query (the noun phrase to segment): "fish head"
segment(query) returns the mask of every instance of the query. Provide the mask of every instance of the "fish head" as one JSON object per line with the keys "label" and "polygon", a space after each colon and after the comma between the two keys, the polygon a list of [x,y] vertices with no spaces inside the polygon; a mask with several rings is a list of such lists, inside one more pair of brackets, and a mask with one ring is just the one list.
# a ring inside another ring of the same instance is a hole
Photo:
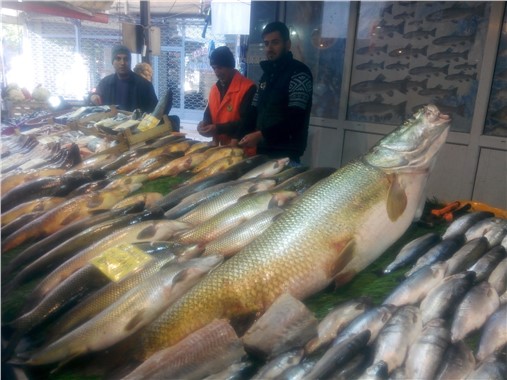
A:
{"label": "fish head", "polygon": [[432,167],[435,161],[437,153],[445,143],[451,120],[450,116],[442,113],[435,105],[429,104],[418,111],[408,120],[397,129],[378,142],[363,159],[369,164],[389,172],[408,172],[429,171]]}

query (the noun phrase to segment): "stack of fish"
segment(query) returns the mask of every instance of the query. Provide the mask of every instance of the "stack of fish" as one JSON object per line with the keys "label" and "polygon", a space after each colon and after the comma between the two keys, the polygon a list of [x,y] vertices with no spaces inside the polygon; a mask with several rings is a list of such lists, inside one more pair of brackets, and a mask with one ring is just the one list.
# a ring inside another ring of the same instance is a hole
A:
{"label": "stack of fish", "polygon": [[[21,315],[9,324],[5,331],[12,332],[4,356],[8,356],[23,336],[32,336],[54,322],[58,327],[66,318],[63,312],[89,294],[114,284],[90,261],[109,250],[126,250],[119,245],[132,245],[155,258],[156,263],[135,268],[119,294],[116,289],[115,300],[132,287],[139,285],[139,289],[118,302],[128,302],[143,291],[140,283],[150,275],[162,277],[158,282],[142,284],[152,292],[165,290],[162,295],[172,294],[171,302],[205,273],[222,261],[222,255],[231,256],[265,230],[287,203],[304,192],[309,187],[335,170],[331,168],[287,168],[288,159],[270,160],[263,155],[245,159],[240,149],[220,148],[182,138],[180,134],[174,134],[134,153],[130,151],[117,157],[98,155],[85,160],[68,171],[53,172],[46,168],[37,172],[15,171],[1,182],[4,189],[2,223],[2,250],[4,257],[16,254],[2,270],[4,300],[19,296],[14,290],[28,283],[34,288],[24,301]],[[138,189],[148,180],[148,174],[138,174],[150,157],[172,156],[159,165],[162,169],[169,164],[174,169],[156,176],[173,177],[181,174],[190,179],[199,174],[198,180],[188,181],[178,188],[179,198],[170,192],[166,200],[160,193],[141,193],[125,198],[129,193]],[[169,303],[154,302],[152,295],[150,303],[159,309],[128,318],[142,318],[135,326],[115,340],[120,340],[133,333],[155,318]],[[85,319],[98,313],[114,302],[110,296],[97,307]],[[215,164],[231,156],[241,158],[220,167]],[[103,345],[91,351],[115,344],[112,332]],[[35,210],[32,220],[19,224],[18,219],[30,213]],[[182,245],[198,228],[205,232],[192,237],[192,244]],[[84,352],[80,349],[62,354],[64,359]],[[69,317],[67,333],[79,324]],[[234,247],[226,241],[217,241],[221,235],[234,241]],[[199,197],[192,196],[198,185],[203,188]],[[170,264],[166,257],[175,258],[176,253],[179,258]],[[176,235],[184,231],[190,232],[187,237]],[[50,333],[49,340],[63,333]],[[217,215],[228,208],[226,216]],[[210,168],[206,176],[199,173]],[[118,323],[117,317],[107,323]],[[202,259],[192,258],[202,253]],[[168,209],[168,218],[162,214]],[[82,336],[76,342],[81,346]]]}
{"label": "stack of fish", "polygon": [[[412,222],[421,215],[426,181],[437,154],[445,142],[450,120],[430,104],[381,141],[366,155],[338,170],[323,168],[304,170],[287,168],[287,159],[269,160],[263,156],[244,158],[238,149],[216,148],[173,134],[150,145],[113,157],[95,157],[74,168],[73,173],[89,170],[106,171],[106,180],[92,181],[62,196],[66,199],[3,240],[2,253],[17,253],[3,271],[2,280],[15,285],[3,287],[2,301],[11,297],[15,289],[35,278],[35,287],[25,300],[20,315],[4,326],[8,344],[4,357],[13,352],[24,366],[64,364],[77,356],[88,355],[86,363],[106,366],[109,376],[125,375],[147,359],[165,363],[161,351],[172,348],[171,368],[181,377],[187,378],[183,369],[193,369],[197,379],[216,373],[244,357],[238,336],[286,292],[297,301],[317,293],[332,283],[344,284],[375,260],[403,235]],[[417,331],[422,330],[422,319],[416,306],[383,305],[375,309],[383,310],[383,318],[364,333],[347,332],[335,341],[334,347],[363,347],[368,343],[378,345],[377,361],[388,362],[386,351],[393,344],[378,344],[380,336],[399,331],[398,326],[411,322],[414,329],[408,337],[415,341]],[[132,202],[118,203],[134,188],[163,177],[180,179],[179,186],[165,194],[132,198]],[[128,273],[117,273],[113,270],[126,267],[110,260],[116,250],[125,265],[125,251],[137,260]],[[305,366],[305,375],[312,371],[319,379],[326,371],[325,366]],[[356,306],[350,317],[373,313],[364,306]],[[109,203],[104,194],[128,188]],[[220,343],[221,360],[206,351]],[[196,345],[196,335],[207,341],[209,346]],[[401,352],[412,345],[399,339]],[[87,196],[88,203],[73,203]],[[354,356],[348,353],[341,360],[345,361]],[[229,347],[242,355],[231,354]],[[177,354],[185,346],[185,354]]]}

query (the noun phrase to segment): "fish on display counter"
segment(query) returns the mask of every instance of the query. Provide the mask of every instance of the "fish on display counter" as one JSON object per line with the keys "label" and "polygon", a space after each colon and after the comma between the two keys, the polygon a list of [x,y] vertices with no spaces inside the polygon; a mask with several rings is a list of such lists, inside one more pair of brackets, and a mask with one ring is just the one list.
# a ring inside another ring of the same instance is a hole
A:
{"label": "fish on display counter", "polygon": [[121,298],[88,321],[74,330],[31,356],[27,364],[44,364],[60,361],[64,361],[87,352],[100,350],[108,347],[134,333],[157,317],[165,309],[193,286],[209,271],[224,259],[219,256],[208,256],[210,257],[193,259],[183,263],[169,263],[166,269],[161,267],[160,271],[122,296]]}
{"label": "fish on display counter", "polygon": [[414,262],[426,252],[431,248],[441,241],[440,235],[434,232],[430,232],[413,240],[406,244],[399,252],[394,260],[388,265],[384,271],[385,274],[390,273],[394,271],[403,266],[410,264]]}
{"label": "fish on display counter", "polygon": [[173,347],[169,347],[158,352],[127,375],[123,380],[141,380],[149,378],[172,379],[201,379],[224,369],[240,360],[245,354],[242,343],[229,323],[222,319],[213,321],[188,336]]}
{"label": "fish on display counter", "polygon": [[2,241],[2,254],[21,245],[26,242],[46,237],[70,224],[86,217],[94,213],[109,210],[112,206],[132,192],[140,188],[141,184],[132,184],[115,189],[104,189],[100,191],[72,198],[60,204],[37,218]]}
{"label": "fish on display counter", "polygon": [[264,311],[282,292],[288,292],[298,299],[303,299],[323,289],[334,280],[345,283],[376,259],[403,234],[413,221],[422,215],[426,182],[439,150],[444,145],[451,119],[429,104],[392,133],[385,137],[363,157],[343,167],[308,190],[258,238],[214,271],[152,324],[142,336],[141,356],[147,357],[159,349],[174,344],[215,318],[228,318]]}
{"label": "fish on display counter", "polygon": [[503,304],[488,318],[481,333],[476,356],[479,361],[482,361],[499,350],[507,344],[507,328],[505,322],[507,319],[507,304]]}
{"label": "fish on display counter", "polygon": [[[196,184],[178,186],[162,198],[159,193],[147,208],[172,219],[158,222],[186,222],[192,213],[248,183],[268,183],[269,190],[236,197],[219,210],[211,210],[207,219],[216,222],[205,227],[204,222],[185,223],[181,232],[171,233],[169,238],[174,246],[169,261],[180,266],[189,259],[218,253],[226,255],[225,262],[209,273],[171,306],[157,308],[160,317],[134,318],[144,326],[136,334],[102,327],[106,340],[97,341],[93,333],[79,334],[89,328],[87,320],[94,319],[122,296],[160,275],[160,265],[155,263],[119,292],[113,282],[101,286],[67,313],[51,319],[49,335],[37,326],[25,336],[28,341],[36,333],[46,338],[27,351],[21,344],[16,355],[28,366],[61,365],[70,359],[79,369],[89,367],[84,361],[71,359],[86,353],[91,356],[91,367],[105,374],[113,368],[132,370],[134,364],[145,368],[133,378],[144,378],[153,374],[214,379],[229,374],[271,378],[265,370],[275,371],[277,379],[315,379],[330,376],[336,379],[363,378],[465,378],[480,368],[498,368],[497,361],[505,355],[505,337],[498,312],[505,309],[505,248],[501,246],[505,220],[488,213],[471,212],[451,223],[444,233],[430,232],[405,245],[391,263],[379,269],[391,277],[392,288],[376,306],[356,301],[328,313],[309,337],[299,325],[289,332],[302,340],[293,347],[292,343],[277,350],[261,349],[285,331],[290,308],[281,307],[284,318],[274,317],[252,343],[244,332],[255,319],[260,324],[282,294],[302,301],[333,284],[337,287],[347,283],[397,241],[421,214],[425,202],[424,187],[438,152],[445,141],[450,119],[433,106],[427,106],[360,158],[341,168],[316,168],[293,172],[264,157],[243,159],[219,174],[206,176]],[[238,344],[226,345],[225,357],[218,359],[210,366],[208,357],[198,364],[199,346],[193,339],[218,320],[228,321],[240,338]],[[254,199],[288,190],[294,199],[279,209],[263,199],[259,208],[241,209]],[[219,164],[219,149],[204,145],[187,156],[210,150],[216,159],[207,166]],[[76,281],[86,280],[88,271],[86,264],[68,278]],[[479,337],[481,341],[475,359],[467,340]],[[76,337],[85,335],[92,343],[80,347]],[[180,347],[185,347],[184,369],[179,367]],[[410,276],[400,278],[405,270],[417,260]],[[262,361],[252,365],[249,359],[261,353]],[[136,180],[133,176],[129,181],[146,182],[148,171]],[[250,171],[249,176],[268,178],[249,180],[239,178]],[[115,346],[96,354],[91,353],[109,347],[111,338]],[[50,283],[52,275],[43,279],[40,284]],[[124,187],[124,176],[114,186]],[[63,290],[70,280],[53,289]],[[191,178],[189,169],[182,178]],[[82,302],[87,310],[78,310]],[[232,354],[231,346],[241,354]],[[101,300],[95,296],[109,294]],[[115,375],[126,376],[126,370]]]}
{"label": "fish on display counter", "polygon": [[405,305],[398,308],[393,314],[389,320],[380,331],[375,344],[374,351],[374,355],[373,364],[382,361],[386,363],[388,373],[401,366],[404,362],[409,349],[412,344],[417,338],[422,330],[421,312],[418,306]]}
{"label": "fish on display counter", "polygon": [[430,380],[435,379],[435,376],[446,350],[450,342],[450,335],[444,319],[433,319],[426,324],[413,344],[409,349],[405,363],[404,374],[407,379],[425,379]]}
{"label": "fish on display counter", "polygon": [[457,307],[452,321],[451,332],[451,342],[462,340],[472,332],[481,328],[488,318],[491,315],[497,310],[500,304],[498,295],[496,291],[489,282],[484,281],[469,290]]}

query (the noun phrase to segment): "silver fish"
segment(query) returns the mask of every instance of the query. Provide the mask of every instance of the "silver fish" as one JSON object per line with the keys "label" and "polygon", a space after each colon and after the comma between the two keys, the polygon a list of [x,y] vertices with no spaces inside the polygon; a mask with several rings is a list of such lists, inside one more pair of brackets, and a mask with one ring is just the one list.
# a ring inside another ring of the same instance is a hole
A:
{"label": "silver fish", "polygon": [[240,198],[248,194],[252,194],[272,188],[275,184],[275,180],[265,179],[261,181],[243,181],[235,185],[231,185],[226,191],[209,201],[205,202],[201,204],[178,219],[179,221],[191,224],[195,226],[207,221],[220,212],[237,203]]}
{"label": "silver fish", "polygon": [[370,303],[365,299],[354,299],[342,303],[332,309],[320,322],[317,329],[318,336],[307,343],[305,349],[306,354],[310,354],[332,341],[337,335],[341,331],[355,318],[364,312],[369,307]]}
{"label": "silver fish", "polygon": [[[364,351],[359,353],[350,360],[344,365],[337,369],[331,378],[334,380],[341,380],[356,379],[365,372],[365,368],[371,363],[371,358],[368,351]],[[385,370],[385,375],[387,378],[387,370]]]}
{"label": "silver fish", "polygon": [[171,253],[167,253],[164,258],[151,261],[141,268],[135,271],[121,280],[116,282],[111,282],[84,299],[54,323],[50,333],[50,341],[54,341],[99,313],[117,300],[124,294],[157,272],[168,262],[175,260],[176,256]]}
{"label": "silver fish", "polygon": [[308,374],[312,369],[316,362],[316,359],[305,359],[299,364],[291,367],[287,369],[278,376],[276,380],[305,380]]}
{"label": "silver fish", "polygon": [[505,380],[507,377],[507,364],[502,360],[492,355],[481,362],[475,370],[468,374],[465,380]]}
{"label": "silver fish", "polygon": [[251,367],[253,367],[253,363],[250,361],[242,361],[238,363],[234,363],[227,368],[221,371],[205,377],[203,380],[242,380],[244,376],[243,373],[248,373]]}
{"label": "silver fish", "polygon": [[31,365],[39,365],[68,360],[86,353],[107,348],[137,331],[148,324],[199,281],[207,273],[222,262],[223,258],[219,256],[211,256],[207,258],[190,260],[181,264],[170,264],[166,269],[162,268],[158,273],[151,277],[147,281],[132,289],[119,299],[90,320],[30,357],[26,364]]}
{"label": "silver fish", "polygon": [[409,305],[407,304],[417,305],[428,293],[432,289],[442,282],[445,276],[447,268],[447,264],[445,262],[441,262],[432,265],[423,267],[408,277],[392,291],[384,301],[383,304],[391,304],[396,306]]}
{"label": "silver fish", "polygon": [[487,319],[482,330],[476,356],[478,361],[482,361],[499,350],[507,344],[507,304],[503,304]]}
{"label": "silver fish", "polygon": [[497,265],[488,278],[488,282],[493,286],[499,295],[503,294],[507,289],[507,258],[505,258]]}
{"label": "silver fish", "polygon": [[298,195],[294,192],[281,191],[277,192],[262,191],[246,195],[229,207],[219,212],[206,221],[197,225],[189,230],[181,233],[174,240],[183,244],[200,244],[204,246],[233,228],[270,208],[283,206]]}
{"label": "silver fish", "polygon": [[357,379],[359,380],[386,380],[388,377],[388,367],[387,363],[381,360],[377,362],[376,362],[366,369],[364,373]]}
{"label": "silver fish", "polygon": [[352,335],[356,335],[365,330],[370,330],[370,339],[368,343],[372,343],[376,339],[379,332],[391,317],[396,308],[394,305],[382,305],[367,310],[351,321],[346,328],[342,330],[333,341],[332,346],[336,345]]}
{"label": "silver fish", "polygon": [[168,219],[176,219],[182,216],[192,210],[196,207],[203,203],[208,202],[220,195],[226,191],[231,187],[239,183],[237,180],[233,180],[216,184],[195,192],[185,197],[175,206],[170,208],[165,212],[164,216]]}
{"label": "silver fish", "polygon": [[469,272],[466,272],[446,277],[438,286],[432,289],[422,301],[420,305],[423,325],[434,318],[445,318],[449,313],[454,305],[461,300],[472,285],[475,277],[473,273]]}
{"label": "silver fish", "polygon": [[243,248],[266,230],[283,211],[283,208],[275,207],[264,211],[234,228],[207,244],[202,255],[218,254],[227,257],[231,257]]}
{"label": "silver fish", "polygon": [[395,312],[379,333],[375,345],[374,362],[383,361],[388,365],[388,372],[392,372],[396,368],[400,367],[404,362],[409,348],[422,331],[421,313],[419,307],[410,305],[406,305],[399,308]]}
{"label": "silver fish", "polygon": [[447,270],[446,274],[449,275],[455,274],[467,269],[471,265],[477,261],[478,259],[488,251],[489,247],[488,241],[485,237],[481,237],[469,241],[455,252],[450,258],[446,260],[447,266]]}
{"label": "silver fish", "polygon": [[461,237],[451,238],[445,239],[433,247],[428,250],[425,254],[421,256],[408,272],[406,274],[407,277],[414,273],[418,270],[424,266],[433,264],[439,261],[444,261],[451,257],[462,245],[462,241]]}
{"label": "silver fish", "polygon": [[265,178],[270,177],[282,171],[286,167],[289,162],[289,158],[282,158],[280,159],[274,159],[267,162],[256,167],[256,168],[252,169],[240,177],[239,176],[239,180],[245,179],[256,178]]}
{"label": "silver fish", "polygon": [[339,343],[330,347],[322,357],[316,363],[306,377],[308,379],[319,379],[326,378],[338,368],[346,363],[358,353],[365,349],[366,345],[367,345],[371,335],[369,330],[365,330],[356,334],[350,335]]}
{"label": "silver fish", "polygon": [[452,342],[462,340],[472,332],[482,327],[488,317],[498,309],[499,305],[499,298],[496,291],[489,282],[484,281],[479,284],[471,288],[467,293],[456,309],[452,323],[451,330],[451,338]]}
{"label": "silver fish", "polygon": [[490,212],[484,211],[478,211],[476,212],[468,213],[461,216],[454,220],[447,228],[442,236],[445,240],[445,238],[453,237],[459,235],[464,235],[467,230],[475,224],[484,219],[492,217],[494,214]]}
{"label": "silver fish", "polygon": [[423,254],[440,242],[441,238],[439,234],[434,232],[431,232],[414,239],[402,247],[397,255],[393,261],[388,265],[384,271],[385,274],[390,273],[394,271],[403,266],[410,264],[414,262]]}
{"label": "silver fish", "polygon": [[256,373],[251,379],[254,380],[263,380],[274,379],[276,378],[289,368],[298,365],[301,361],[304,354],[304,350],[300,349],[295,349],[279,355],[271,360],[259,369]]}
{"label": "silver fish", "polygon": [[505,258],[507,254],[505,249],[500,245],[499,245],[492,248],[488,251],[472,265],[467,269],[470,271],[475,273],[477,282],[482,281],[488,278],[491,273],[498,264],[501,261]]}
{"label": "silver fish", "polygon": [[450,344],[444,354],[441,365],[437,372],[435,379],[438,380],[448,380],[463,379],[474,369],[476,361],[472,351],[465,342],[461,341],[454,344]]}
{"label": "silver fish", "polygon": [[497,225],[492,228],[484,234],[484,236],[488,241],[490,246],[492,247],[501,244],[502,240],[507,236],[507,222],[503,225]]}
{"label": "silver fish", "polygon": [[405,363],[405,375],[407,379],[433,380],[439,367],[445,352],[450,342],[449,330],[446,325],[446,321],[442,319],[433,319],[425,324],[420,335],[419,335],[410,348]]}
{"label": "silver fish", "polygon": [[53,289],[66,278],[89,262],[89,260],[101,254],[107,249],[121,244],[139,242],[168,240],[178,231],[188,230],[188,224],[176,221],[158,220],[160,221],[151,221],[141,222],[118,230],[81,251],[70,259],[66,261],[54,270],[40,282],[30,295],[29,299],[26,301],[26,305],[32,305]]}
{"label": "silver fish", "polygon": [[[480,237],[484,236],[490,231],[499,228],[502,230],[507,228],[507,220],[502,218],[496,217],[491,217],[482,220],[471,226],[465,233],[465,237],[467,241]],[[497,244],[502,240],[501,238]]]}

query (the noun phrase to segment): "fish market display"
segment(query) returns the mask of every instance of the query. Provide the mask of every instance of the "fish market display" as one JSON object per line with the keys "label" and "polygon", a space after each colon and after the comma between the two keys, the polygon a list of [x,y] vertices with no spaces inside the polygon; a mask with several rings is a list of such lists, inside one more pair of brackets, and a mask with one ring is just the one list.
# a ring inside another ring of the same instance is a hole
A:
{"label": "fish market display", "polygon": [[[335,279],[345,282],[372,262],[403,234],[412,221],[421,214],[427,175],[447,135],[450,119],[430,104],[394,132],[387,136],[364,157],[342,168],[309,189],[258,238],[214,271],[151,325],[142,338],[142,356],[147,357],[162,348],[172,345],[216,318],[228,318],[262,311],[284,292],[288,292],[298,299],[303,299],[323,289]],[[368,237],[361,233],[368,230]]]}
{"label": "fish market display", "polygon": [[[451,119],[429,104],[382,140],[365,155],[341,168],[287,168],[288,158],[271,160],[264,156],[244,158],[242,149],[216,147],[173,134],[124,152],[84,156],[70,168],[37,176],[33,170],[13,171],[1,183],[7,190],[26,189],[33,180],[47,183],[47,190],[31,188],[25,193],[56,197],[55,203],[25,205],[22,212],[13,207],[4,216],[13,222],[36,210],[41,215],[2,240],[2,309],[6,310],[17,300],[17,310],[3,312],[3,359],[38,377],[51,378],[53,372],[67,371],[99,378],[278,379],[463,378],[502,373],[507,333],[505,324],[506,284],[505,220],[488,212],[468,212],[448,225],[445,231],[425,231],[388,257],[382,257],[423,213],[425,184],[449,129]],[[359,294],[355,299],[344,299],[341,290],[346,283],[360,289],[354,282],[364,268],[381,261],[392,260],[368,275],[371,282],[381,277],[388,284],[376,294]],[[356,85],[356,93],[380,91],[399,93],[427,87],[424,79],[389,81],[382,77]],[[94,170],[102,176],[59,196],[47,194],[60,186],[55,178],[75,178]],[[445,65],[429,64],[412,70],[413,75],[445,75]],[[313,311],[319,295],[338,301],[319,314]],[[396,25],[383,25],[383,36],[404,31],[405,14]],[[434,38],[432,29],[411,33],[410,38]],[[32,151],[38,145],[32,136],[19,151]],[[96,195],[119,192],[106,202]],[[106,119],[100,129],[117,121]],[[375,70],[374,62],[360,69]],[[15,152],[16,138],[7,145]],[[20,298],[18,288],[30,289]],[[402,112],[394,106],[384,112]],[[5,197],[6,206],[17,202]],[[168,184],[152,190],[151,184]]]}

